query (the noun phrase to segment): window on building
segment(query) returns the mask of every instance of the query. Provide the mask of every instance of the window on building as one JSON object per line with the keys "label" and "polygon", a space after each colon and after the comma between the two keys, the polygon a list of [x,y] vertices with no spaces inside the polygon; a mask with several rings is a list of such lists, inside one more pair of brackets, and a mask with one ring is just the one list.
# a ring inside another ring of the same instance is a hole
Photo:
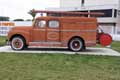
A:
{"label": "window on building", "polygon": [[112,9],[105,9],[103,10],[92,10],[89,12],[96,12],[100,13],[98,12],[102,13],[101,12],[105,14],[103,15],[98,15],[100,16],[96,15],[91,15],[91,17],[112,17]]}
{"label": "window on building", "polygon": [[114,13],[114,17],[117,17],[117,10],[115,8]]}
{"label": "window on building", "polygon": [[55,20],[51,20],[50,22],[49,20],[48,26],[51,28],[58,28],[59,26],[59,21]]}

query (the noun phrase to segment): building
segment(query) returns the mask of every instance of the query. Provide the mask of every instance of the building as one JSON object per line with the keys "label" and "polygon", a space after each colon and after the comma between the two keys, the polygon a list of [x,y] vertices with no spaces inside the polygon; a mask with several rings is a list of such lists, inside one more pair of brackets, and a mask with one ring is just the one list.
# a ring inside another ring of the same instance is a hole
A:
{"label": "building", "polygon": [[103,29],[103,31],[104,31],[110,34],[114,37],[115,34],[120,35],[120,6],[119,6],[120,4],[120,0],[106,0],[102,1],[98,0],[60,0],[60,8],[47,8],[47,10],[60,11],[68,11],[83,12],[102,12],[105,14],[103,15],[98,17],[99,16],[92,16],[88,15],[88,17],[97,17],[98,21],[99,25],[99,27]]}
{"label": "building", "polygon": [[[105,5],[118,4],[118,1],[120,0],[106,0],[102,1],[98,0],[60,0],[60,8],[71,7],[81,7],[83,2],[84,6],[90,6],[101,5]],[[71,6],[71,4],[72,4],[72,5]]]}
{"label": "building", "polygon": [[117,34],[120,34],[120,0],[119,0],[119,4],[117,12],[117,25],[116,23],[117,29]]}

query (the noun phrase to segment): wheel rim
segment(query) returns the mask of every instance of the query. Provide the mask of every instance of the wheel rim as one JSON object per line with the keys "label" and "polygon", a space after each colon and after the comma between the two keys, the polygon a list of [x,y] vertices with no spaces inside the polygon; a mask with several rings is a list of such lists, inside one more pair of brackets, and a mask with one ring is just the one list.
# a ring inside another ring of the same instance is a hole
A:
{"label": "wheel rim", "polygon": [[12,45],[13,49],[18,50],[22,49],[23,47],[23,42],[21,38],[14,38],[12,41]]}
{"label": "wheel rim", "polygon": [[80,51],[81,50],[83,45],[82,44],[81,40],[77,39],[73,39],[75,40],[72,40],[70,45],[71,49],[71,50],[76,51]]}
{"label": "wheel rim", "polygon": [[72,44],[73,48],[77,49],[81,46],[80,45],[79,41],[74,41]]}

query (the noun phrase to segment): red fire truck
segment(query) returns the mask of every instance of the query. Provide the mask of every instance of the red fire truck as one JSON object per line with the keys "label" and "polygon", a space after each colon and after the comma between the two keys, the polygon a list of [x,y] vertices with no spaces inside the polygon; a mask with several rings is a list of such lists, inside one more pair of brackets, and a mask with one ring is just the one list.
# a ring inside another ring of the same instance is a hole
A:
{"label": "red fire truck", "polygon": [[37,17],[34,21],[33,25],[31,27],[27,27],[23,26],[13,28],[8,34],[8,40],[10,44],[12,49],[15,50],[21,50],[29,46],[34,46],[39,47],[37,46],[44,47],[65,47],[73,51],[80,51],[85,49],[86,47],[91,46],[95,46],[96,44],[100,44],[104,46],[107,46],[111,44],[112,40],[111,36],[110,35],[103,32],[104,31],[99,31],[97,19],[93,17],[85,17],[88,15],[104,15],[101,13],[95,13],[77,12],[72,12],[54,11],[33,11],[33,13],[45,13],[48,15],[44,17]]}

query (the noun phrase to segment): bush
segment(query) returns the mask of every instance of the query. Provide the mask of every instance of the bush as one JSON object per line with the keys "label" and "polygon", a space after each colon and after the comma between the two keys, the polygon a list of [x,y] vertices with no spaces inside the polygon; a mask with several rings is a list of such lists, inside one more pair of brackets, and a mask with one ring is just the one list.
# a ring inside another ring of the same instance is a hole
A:
{"label": "bush", "polygon": [[0,46],[2,46],[6,45],[6,41],[7,37],[1,36],[0,37]]}

